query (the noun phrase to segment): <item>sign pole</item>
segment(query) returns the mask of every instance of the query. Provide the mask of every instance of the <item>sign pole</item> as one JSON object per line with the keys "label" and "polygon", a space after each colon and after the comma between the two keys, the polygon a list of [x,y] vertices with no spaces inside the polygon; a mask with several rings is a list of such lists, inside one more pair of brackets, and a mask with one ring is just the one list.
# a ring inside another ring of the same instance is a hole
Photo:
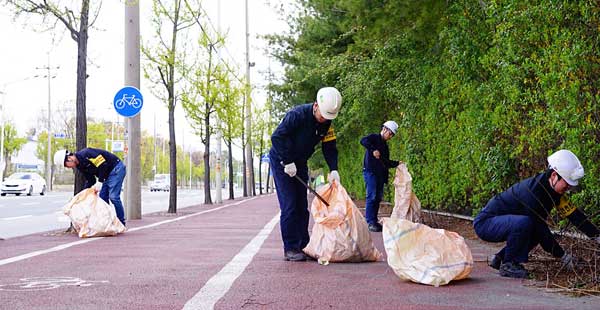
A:
{"label": "sign pole", "polygon": [[[129,117],[128,128],[127,180],[126,184],[127,188],[126,197],[127,219],[141,219],[141,178],[140,119],[139,110],[144,102],[142,98],[124,96],[121,103],[130,108],[139,109],[137,114]],[[139,1],[125,1],[125,25],[124,48],[125,58],[124,79],[125,85],[130,85],[140,89],[140,37],[139,8]]]}

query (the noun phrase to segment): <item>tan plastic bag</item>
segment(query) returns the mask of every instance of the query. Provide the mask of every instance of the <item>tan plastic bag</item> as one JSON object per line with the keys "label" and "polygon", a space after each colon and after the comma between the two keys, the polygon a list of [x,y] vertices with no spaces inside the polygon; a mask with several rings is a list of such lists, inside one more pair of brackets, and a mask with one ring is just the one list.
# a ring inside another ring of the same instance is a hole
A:
{"label": "tan plastic bag", "polygon": [[421,216],[421,203],[412,190],[412,178],[405,163],[401,162],[396,169],[396,172],[393,184],[395,188],[395,200],[394,207],[392,211],[391,218],[403,219],[415,222],[420,222]]}
{"label": "tan plastic bag", "polygon": [[75,195],[63,208],[64,214],[70,217],[73,226],[78,233],[80,238],[106,236],[111,236],[125,232],[126,228],[119,220],[113,207],[108,204],[97,195],[92,188],[88,188]]}
{"label": "tan plastic bag", "polygon": [[473,267],[473,260],[471,252],[463,238],[457,233],[440,229],[434,229],[425,225],[411,222],[406,220],[386,218],[383,222],[383,235],[388,264],[401,279],[434,286],[445,285],[454,280],[459,280],[468,277]]}
{"label": "tan plastic bag", "polygon": [[315,221],[309,243],[303,250],[308,255],[318,260],[320,264],[326,265],[330,262],[350,262],[377,261],[381,259],[382,255],[373,244],[366,221],[345,190],[341,185],[335,182],[327,184],[318,189],[318,193],[330,204],[329,208],[317,198],[312,201],[311,212]]}

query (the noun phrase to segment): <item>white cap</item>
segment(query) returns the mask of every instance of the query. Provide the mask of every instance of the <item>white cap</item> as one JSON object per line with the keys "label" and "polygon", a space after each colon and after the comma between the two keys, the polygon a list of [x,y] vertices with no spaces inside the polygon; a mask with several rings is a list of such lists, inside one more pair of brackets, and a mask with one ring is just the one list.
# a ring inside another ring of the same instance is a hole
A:
{"label": "white cap", "polygon": [[388,129],[395,135],[397,131],[398,127],[398,125],[395,121],[389,120],[384,123],[383,126],[384,127]]}
{"label": "white cap", "polygon": [[332,87],[325,87],[320,89],[317,93],[317,101],[320,113],[324,118],[328,120],[332,120],[336,118],[341,107],[342,102],[342,98],[340,92],[336,88]]}
{"label": "white cap", "polygon": [[578,186],[578,180],[584,176],[584,169],[575,154],[568,150],[560,150],[550,155],[547,159],[549,165],[549,169],[555,170],[569,185],[574,186]]}

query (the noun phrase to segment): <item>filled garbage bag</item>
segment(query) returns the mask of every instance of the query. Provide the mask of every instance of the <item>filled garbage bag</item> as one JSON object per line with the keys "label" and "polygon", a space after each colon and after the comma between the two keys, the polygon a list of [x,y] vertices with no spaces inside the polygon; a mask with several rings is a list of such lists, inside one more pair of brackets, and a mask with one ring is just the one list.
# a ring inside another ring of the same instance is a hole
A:
{"label": "filled garbage bag", "polygon": [[414,193],[412,185],[412,177],[409,172],[405,163],[401,162],[397,167],[393,183],[395,188],[395,200],[393,209],[390,217],[395,218],[408,220],[412,222],[420,222],[421,216],[421,203]]}
{"label": "filled garbage bag", "polygon": [[456,233],[441,229],[434,229],[423,224],[415,223],[401,219],[385,218],[383,222],[383,237],[388,264],[401,279],[434,286],[445,285],[454,280],[459,280],[468,277],[473,267],[473,260],[471,252],[463,237]]}
{"label": "filled garbage bag", "polygon": [[315,223],[313,227],[308,245],[303,249],[306,254],[318,260],[320,264],[327,264],[331,262],[351,262],[374,261],[380,260],[382,254],[377,250],[372,241],[368,226],[364,218],[343,187],[335,181],[319,188],[317,192],[329,203],[329,208],[317,198],[313,199],[311,207],[311,212]]}
{"label": "filled garbage bag", "polygon": [[78,233],[79,237],[84,238],[88,237],[111,236],[125,232],[126,228],[119,220],[113,207],[108,204],[95,193],[94,189],[88,188],[75,195],[63,208],[64,214],[70,217],[72,225]]}

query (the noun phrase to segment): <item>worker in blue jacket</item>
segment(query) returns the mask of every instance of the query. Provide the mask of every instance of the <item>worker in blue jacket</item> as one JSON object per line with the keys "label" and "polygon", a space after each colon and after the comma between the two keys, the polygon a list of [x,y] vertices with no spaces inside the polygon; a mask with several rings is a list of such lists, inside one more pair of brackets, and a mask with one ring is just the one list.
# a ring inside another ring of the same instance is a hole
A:
{"label": "worker in blue jacket", "polygon": [[498,269],[501,276],[516,278],[528,278],[528,273],[522,264],[528,261],[528,253],[539,244],[545,251],[560,259],[565,267],[572,269],[576,264],[576,259],[570,253],[566,253],[555,239],[546,222],[552,208],[556,208],[558,214],[569,219],[575,226],[589,237],[600,243],[600,231],[587,218],[585,214],[569,202],[565,193],[572,187],[578,185],[578,180],[584,176],[584,170],[576,155],[567,150],[559,150],[548,157],[549,169],[542,173],[519,182],[508,189],[492,198],[474,220],[474,228],[477,235],[482,239],[489,242],[501,242],[506,241],[506,245],[501,251],[494,255],[489,264],[493,268]]}
{"label": "worker in blue jacket", "polygon": [[377,232],[382,232],[382,227],[378,220],[378,211],[383,195],[384,184],[388,182],[390,168],[394,168],[399,165],[399,161],[390,160],[389,155],[389,150],[387,143],[396,133],[398,126],[396,122],[392,121],[386,121],[383,125],[380,133],[369,134],[360,140],[361,145],[366,149],[363,161],[363,175],[366,186],[366,220],[370,231]]}
{"label": "worker in blue jacket", "polygon": [[123,181],[126,174],[126,167],[117,156],[105,150],[92,148],[85,148],[77,152],[71,153],[65,150],[64,163],[64,167],[71,168],[75,168],[83,174],[86,180],[84,188],[91,188],[96,182],[96,178],[103,184],[99,192],[99,197],[103,199],[106,203],[112,202],[119,220],[125,226],[125,215],[123,205],[120,196]]}
{"label": "worker in blue jacket", "polygon": [[271,136],[272,146],[269,155],[279,203],[281,211],[280,224],[284,248],[284,258],[289,261],[306,261],[306,256],[302,250],[309,242],[308,226],[309,220],[307,189],[295,177],[297,176],[306,183],[308,179],[308,169],[307,162],[313,153],[316,145],[321,142],[323,154],[330,170],[328,181],[339,181],[339,177],[337,164],[338,154],[336,146],[336,140],[331,121],[336,118],[342,103],[342,97],[338,90],[332,87],[325,87],[318,90],[316,102],[297,106],[287,112],[283,119]]}

